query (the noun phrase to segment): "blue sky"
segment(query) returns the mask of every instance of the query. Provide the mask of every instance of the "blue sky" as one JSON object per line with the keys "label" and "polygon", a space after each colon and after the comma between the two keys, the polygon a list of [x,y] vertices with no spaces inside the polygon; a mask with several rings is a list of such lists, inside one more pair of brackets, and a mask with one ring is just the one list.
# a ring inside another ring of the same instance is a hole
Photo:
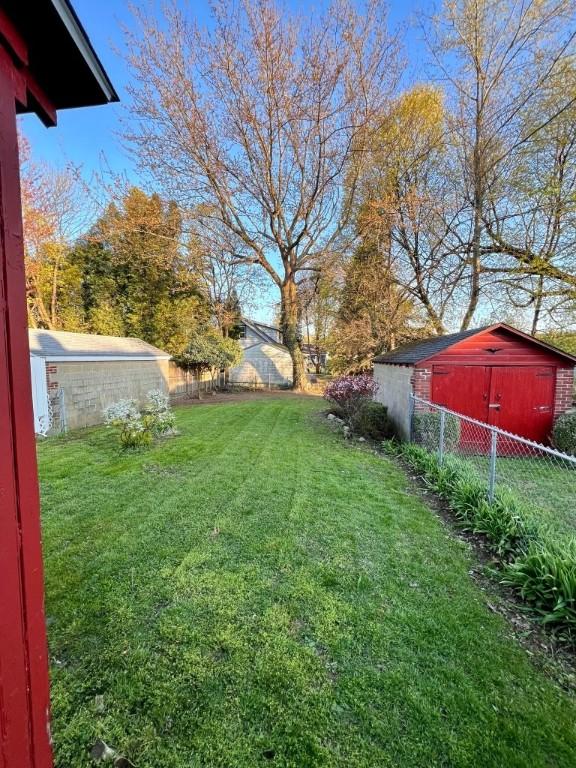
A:
{"label": "blue sky", "polygon": [[[84,176],[89,178],[92,172],[108,167],[116,173],[124,173],[137,185],[139,181],[135,168],[122,146],[118,133],[121,119],[128,116],[126,87],[129,76],[122,54],[124,46],[122,26],[133,26],[128,0],[72,0],[75,9],[120,97],[121,103],[87,109],[65,110],[59,113],[57,128],[47,129],[33,116],[23,116],[20,127],[30,142],[34,158],[61,167],[69,163],[82,168]],[[426,0],[389,0],[390,19],[393,26],[407,24],[417,8],[430,3]],[[412,65],[416,64],[423,51],[417,33],[413,31],[408,34],[406,54]],[[201,23],[209,21],[209,0],[190,0],[191,11]],[[262,296],[262,310],[257,313],[259,320],[270,321],[272,317],[272,295]],[[304,0],[287,0],[287,4],[304,8],[310,4]]]}
{"label": "blue sky", "polygon": [[[59,113],[58,128],[45,129],[34,116],[25,116],[21,121],[23,131],[30,141],[35,158],[44,159],[58,166],[64,165],[68,160],[88,171],[99,168],[103,158],[116,171],[126,171],[136,180],[134,169],[122,148],[117,135],[120,117],[126,114],[127,103],[126,86],[129,76],[126,66],[122,58],[123,42],[122,25],[131,26],[132,22],[127,0],[71,0],[95,48],[121,99],[121,104],[110,105],[87,109],[66,110]],[[389,3],[391,20],[394,25],[408,22],[415,9],[423,4],[414,0],[393,0]],[[200,22],[206,22],[209,17],[209,0],[191,0],[192,11]],[[420,55],[421,49],[417,35],[413,32],[410,36],[407,54],[412,62]],[[290,5],[307,6],[306,0],[289,0]]]}

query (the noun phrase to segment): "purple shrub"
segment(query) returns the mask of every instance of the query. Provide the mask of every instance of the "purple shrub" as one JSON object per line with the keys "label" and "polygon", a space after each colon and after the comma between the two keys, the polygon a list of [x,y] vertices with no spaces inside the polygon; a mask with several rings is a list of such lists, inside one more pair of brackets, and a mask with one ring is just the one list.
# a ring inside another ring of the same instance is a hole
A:
{"label": "purple shrub", "polygon": [[358,375],[348,375],[339,377],[328,384],[324,392],[324,398],[338,406],[347,422],[351,420],[364,401],[371,400],[379,387],[371,374],[365,373]]}

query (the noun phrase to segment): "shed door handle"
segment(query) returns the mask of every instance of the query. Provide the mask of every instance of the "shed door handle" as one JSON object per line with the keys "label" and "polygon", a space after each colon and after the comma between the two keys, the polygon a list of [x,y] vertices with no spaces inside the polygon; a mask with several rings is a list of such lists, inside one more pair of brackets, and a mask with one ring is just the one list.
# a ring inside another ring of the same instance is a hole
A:
{"label": "shed door handle", "polygon": [[490,405],[489,403],[489,408],[495,409],[499,410],[501,406],[500,405],[499,403],[491,403]]}

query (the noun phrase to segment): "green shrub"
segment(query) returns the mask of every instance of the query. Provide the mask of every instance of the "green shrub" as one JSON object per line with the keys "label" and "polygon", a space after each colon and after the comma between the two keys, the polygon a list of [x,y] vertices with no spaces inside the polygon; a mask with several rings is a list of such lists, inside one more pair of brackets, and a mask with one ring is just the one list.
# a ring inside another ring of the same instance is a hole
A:
{"label": "green shrub", "polygon": [[147,428],[154,436],[165,436],[175,434],[175,430],[176,422],[174,413],[171,409],[168,395],[160,390],[152,390],[148,392],[148,401],[144,413],[143,418]]}
{"label": "green shrub", "polygon": [[[431,449],[435,449],[439,446],[440,432],[440,412],[420,412],[416,411],[413,416],[412,427],[412,436],[414,441]],[[447,413],[445,414],[444,435],[444,450],[450,451],[457,447],[460,439],[460,423],[457,417]]]}
{"label": "green shrub", "polygon": [[122,448],[129,449],[145,447],[151,444],[154,436],[166,436],[170,434],[175,434],[175,417],[170,408],[168,395],[159,390],[150,390],[148,394],[148,401],[146,406],[141,412],[135,400],[131,399],[122,400],[110,405],[103,411],[104,421],[109,427],[116,427],[119,431],[118,436]]}
{"label": "green shrub", "polygon": [[570,630],[576,630],[576,541],[572,539],[561,543],[550,540],[534,541],[524,553],[508,567],[504,583],[516,588],[524,599],[532,604],[541,616],[544,623],[563,625]]}
{"label": "green shrub", "polygon": [[576,539],[553,540],[547,530],[533,522],[513,495],[499,491],[492,502],[487,499],[486,482],[464,460],[448,455],[441,465],[436,454],[419,445],[385,443],[385,449],[400,455],[422,474],[426,483],[448,502],[456,517],[465,529],[485,535],[493,551],[504,560],[505,574],[504,583],[518,590],[520,594],[535,610],[544,622],[565,630],[573,637],[576,629]]}
{"label": "green shrub", "polygon": [[576,456],[576,411],[561,414],[557,419],[554,425],[553,432],[553,440],[555,447],[559,450]]}
{"label": "green shrub", "polygon": [[134,423],[130,425],[123,425],[120,430],[119,438],[121,446],[126,449],[134,449],[149,446],[152,441],[152,434],[143,421],[140,424]]}
{"label": "green shrub", "polygon": [[365,400],[354,414],[351,420],[351,429],[357,434],[373,440],[384,440],[393,436],[393,430],[388,415],[387,408],[383,404],[369,400]]}

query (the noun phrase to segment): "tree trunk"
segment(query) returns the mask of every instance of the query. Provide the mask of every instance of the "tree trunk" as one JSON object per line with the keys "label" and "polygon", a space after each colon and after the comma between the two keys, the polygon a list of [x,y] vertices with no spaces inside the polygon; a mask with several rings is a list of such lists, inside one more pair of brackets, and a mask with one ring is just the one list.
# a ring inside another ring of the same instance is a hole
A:
{"label": "tree trunk", "polygon": [[471,282],[469,303],[461,324],[461,330],[467,330],[472,320],[480,298],[481,245],[483,230],[482,225],[485,193],[484,182],[484,174],[481,143],[483,128],[480,111],[483,100],[480,73],[477,73],[477,81],[476,102],[477,106],[473,153],[473,166],[472,170],[474,190],[473,197],[473,212],[474,220],[472,241]]}
{"label": "tree trunk", "polygon": [[308,381],[306,373],[303,354],[301,348],[299,336],[299,321],[297,289],[294,278],[291,273],[285,279],[281,287],[281,328],[284,344],[288,349],[292,359],[293,375],[293,390],[304,391],[308,388]]}
{"label": "tree trunk", "polygon": [[537,282],[537,287],[535,295],[533,317],[532,321],[531,334],[532,336],[536,336],[538,328],[542,307],[543,300],[544,280],[543,276],[539,276]]}

